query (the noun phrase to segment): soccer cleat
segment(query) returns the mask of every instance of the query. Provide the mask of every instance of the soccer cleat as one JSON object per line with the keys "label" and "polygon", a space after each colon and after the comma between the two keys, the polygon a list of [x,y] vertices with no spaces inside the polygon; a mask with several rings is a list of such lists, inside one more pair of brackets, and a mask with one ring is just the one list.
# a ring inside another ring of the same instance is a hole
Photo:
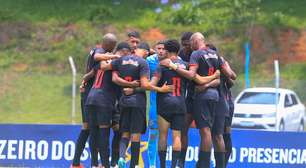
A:
{"label": "soccer cleat", "polygon": [[126,163],[125,159],[121,157],[118,161],[118,167],[121,168],[126,168]]}
{"label": "soccer cleat", "polygon": [[109,168],[118,168],[118,165],[114,165]]}
{"label": "soccer cleat", "polygon": [[75,166],[71,165],[70,168],[83,168],[85,167],[81,164],[77,165],[79,166]]}
{"label": "soccer cleat", "polygon": [[148,168],[156,168],[156,166],[152,165]]}

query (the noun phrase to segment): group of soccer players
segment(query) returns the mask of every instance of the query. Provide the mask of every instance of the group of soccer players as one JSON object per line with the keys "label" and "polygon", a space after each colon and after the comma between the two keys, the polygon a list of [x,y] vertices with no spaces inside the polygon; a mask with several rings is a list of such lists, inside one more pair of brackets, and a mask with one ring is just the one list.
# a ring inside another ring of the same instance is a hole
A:
{"label": "group of soccer players", "polygon": [[[166,160],[168,133],[170,127],[172,135],[172,153],[171,168],[184,168],[188,142],[188,130],[194,120],[199,131],[200,139],[198,161],[195,167],[204,168],[210,168],[211,149],[213,146],[216,164],[216,168],[225,168],[231,153],[231,138],[230,133],[231,119],[233,115],[233,104],[230,89],[236,76],[226,60],[218,55],[216,47],[206,43],[204,36],[200,33],[184,32],[181,38],[181,44],[176,40],[170,39],[157,42],[152,50],[147,43],[142,42],[138,32],[134,31],[127,34],[127,41],[117,43],[116,35],[109,33],[103,36],[101,46],[92,49],[87,59],[86,72],[83,77],[83,81],[80,87],[83,125],[77,141],[72,167],[81,167],[80,158],[88,138],[91,152],[91,167],[99,167],[98,155],[100,156],[101,164],[104,168],[116,167],[123,168],[127,167],[126,160],[126,152],[130,143],[131,158],[129,167],[133,168],[138,167],[140,150],[141,135],[145,133],[148,125],[149,134],[148,145],[149,168],[156,167],[156,157],[158,153],[161,168],[166,168]],[[150,99],[149,121],[147,124],[146,103],[146,93],[149,89]],[[113,135],[110,151],[110,132],[112,128]]]}

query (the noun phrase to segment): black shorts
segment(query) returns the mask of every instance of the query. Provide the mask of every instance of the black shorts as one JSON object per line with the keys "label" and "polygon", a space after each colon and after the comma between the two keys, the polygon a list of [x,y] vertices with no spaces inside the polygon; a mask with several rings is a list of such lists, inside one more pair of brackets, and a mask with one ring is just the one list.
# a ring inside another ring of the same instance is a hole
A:
{"label": "black shorts", "polygon": [[217,105],[217,101],[216,100],[204,99],[196,99],[194,102],[193,118],[194,118],[197,128],[200,129],[206,127],[212,128],[214,121],[216,105]]}
{"label": "black shorts", "polygon": [[225,120],[225,127],[231,127],[232,123],[233,116],[234,110],[234,106],[229,106],[229,117],[226,117]]}
{"label": "black shorts", "polygon": [[112,126],[116,125],[120,123],[120,114],[119,105],[116,105],[114,111],[113,109],[112,118]]}
{"label": "black shorts", "polygon": [[192,113],[194,109],[193,105],[194,99],[193,98],[189,98],[187,97],[185,101],[186,105],[187,113],[193,114]]}
{"label": "black shorts", "polygon": [[92,127],[102,125],[111,125],[113,109],[111,108],[104,107],[100,106],[92,105],[87,105],[89,120],[89,125]]}
{"label": "black shorts", "polygon": [[88,94],[88,92],[84,92],[82,93],[81,94],[81,107],[82,117],[82,121],[83,123],[87,123],[89,122],[88,119],[88,109],[86,105],[85,106]]}
{"label": "black shorts", "polygon": [[225,115],[215,115],[212,129],[212,134],[215,135],[223,134],[224,133],[225,119],[226,118]]}
{"label": "black shorts", "polygon": [[144,134],[146,131],[146,108],[136,107],[121,107],[120,120],[120,132],[128,132],[132,134],[135,133],[139,133]]}
{"label": "black shorts", "polygon": [[170,128],[173,130],[177,130],[181,131],[183,129],[185,121],[185,114],[183,113],[168,113],[165,112],[157,114],[164,119],[169,123],[170,123]]}

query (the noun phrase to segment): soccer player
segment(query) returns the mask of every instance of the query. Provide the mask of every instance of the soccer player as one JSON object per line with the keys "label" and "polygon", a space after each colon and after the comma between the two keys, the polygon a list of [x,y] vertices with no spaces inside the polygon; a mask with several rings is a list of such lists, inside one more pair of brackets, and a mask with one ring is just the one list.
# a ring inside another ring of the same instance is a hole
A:
{"label": "soccer player", "polygon": [[[117,167],[117,165],[119,158],[119,148],[121,136],[119,129],[120,117],[120,113],[119,100],[121,96],[121,90],[118,86],[117,88],[116,93],[117,100],[112,115],[112,127],[113,133],[112,144],[111,163],[111,167],[113,168]],[[126,42],[122,42],[118,44],[116,48],[116,55],[124,56],[132,54],[131,53],[131,49],[128,43]]]}
{"label": "soccer player", "polygon": [[127,34],[128,38],[127,41],[130,45],[132,50],[132,53],[135,54],[135,50],[140,42],[140,33],[136,31],[132,31]]}
{"label": "soccer player", "polygon": [[[205,90],[209,87],[208,85],[216,87],[217,86],[218,86],[219,94],[219,100],[216,107],[215,116],[214,122],[212,128],[212,133],[214,148],[214,154],[216,162],[216,167],[220,167],[222,168],[226,166],[226,147],[223,134],[224,134],[225,125],[226,121],[226,118],[230,116],[229,109],[229,107],[227,99],[227,85],[226,81],[227,79],[231,80],[231,81],[236,79],[236,75],[232,70],[228,64],[224,59],[223,57],[218,57],[219,62],[220,66],[221,75],[220,80],[220,85],[216,84],[213,82],[208,83],[205,87],[200,86],[196,86],[196,91],[200,87]],[[211,49],[215,51],[217,51],[216,47],[215,46],[211,44],[207,44],[206,46]]]}
{"label": "soccer player", "polygon": [[[149,119],[148,125],[149,129],[148,149],[148,154],[149,164],[150,168],[155,168],[156,166],[157,146],[157,139],[159,135],[158,132],[157,114],[156,107],[156,92],[151,90],[150,95],[150,100]],[[146,59],[150,69],[150,76],[152,79],[152,77],[156,70],[156,68],[159,62],[158,59],[164,55],[164,41],[159,41],[155,46],[155,48],[156,54],[150,56]]]}
{"label": "soccer player", "polygon": [[[113,70],[113,81],[118,85],[122,86],[124,93],[120,99],[121,116],[120,121],[120,130],[122,133],[122,137],[120,143],[120,158],[117,165],[121,168],[126,167],[125,160],[125,156],[127,145],[131,139],[131,159],[130,168],[138,167],[139,154],[140,150],[140,138],[141,134],[145,133],[146,129],[146,97],[145,90],[153,90],[161,92],[168,92],[172,91],[171,86],[165,85],[161,87],[157,87],[150,85],[149,80],[149,68],[144,58],[147,56],[150,50],[149,46],[145,43],[140,43],[135,50],[135,55],[131,55],[125,56],[111,62],[111,64],[106,64],[100,67],[105,70]],[[126,88],[135,88],[136,86],[135,92],[127,94],[125,91]]]}
{"label": "soccer player", "polygon": [[[160,134],[158,144],[158,150],[160,161],[160,168],[166,168],[166,157],[167,145],[168,129],[171,128],[172,130],[172,146],[173,144],[172,157],[171,168],[176,168],[180,156],[181,148],[181,131],[184,124],[185,112],[186,114],[185,96],[187,80],[176,72],[175,71],[164,66],[158,66],[155,74],[151,81],[152,86],[153,85],[161,86],[165,83],[170,84],[174,86],[173,92],[169,93],[157,93],[157,99],[158,125],[159,132]],[[175,64],[186,70],[188,67],[187,63],[177,57],[180,47],[180,43],[176,40],[167,40],[164,45],[164,46],[166,52],[165,56],[171,60]]]}
{"label": "soccer player", "polygon": [[224,128],[223,137],[225,148],[225,167],[226,167],[230,156],[232,151],[231,131],[231,126],[234,108],[234,105],[230,88],[233,86],[234,82],[233,82],[236,78],[236,74],[231,68],[228,62],[222,58],[222,59],[224,63],[221,70],[221,79],[220,92],[220,96],[223,96],[223,100],[227,107],[225,111],[225,113],[226,111]]}
{"label": "soccer player", "polygon": [[230,88],[233,86],[233,81],[229,79],[227,79],[226,84],[227,99],[229,107],[229,116],[225,118],[225,130],[223,135],[225,146],[225,152],[226,150],[225,157],[225,165],[227,166],[230,156],[232,152],[232,147],[231,130],[232,121],[234,110],[234,104],[233,99]]}
{"label": "soccer player", "polygon": [[[193,120],[192,114],[193,106],[194,92],[195,86],[194,88],[194,83],[192,80],[188,80],[187,87],[186,99],[185,102],[186,102],[187,112],[185,116],[184,124],[181,135],[181,141],[182,145],[181,154],[179,161],[179,166],[180,168],[184,168],[185,161],[188,144],[188,131],[191,124]],[[190,39],[193,33],[191,32],[184,32],[181,37],[181,41],[182,49],[179,51],[178,56],[183,60],[188,63],[190,62],[190,58],[192,51],[190,44]]]}
{"label": "soccer player", "polygon": [[111,71],[104,71],[99,68],[99,61],[103,61],[100,59],[106,56],[102,54],[109,52],[108,53],[112,52],[116,44],[117,40],[115,35],[111,34],[107,34],[103,37],[102,44],[102,48],[96,50],[96,54],[94,56],[96,63],[95,69],[96,71],[95,79],[92,87],[89,93],[87,98],[86,105],[88,109],[89,120],[89,124],[92,131],[91,132],[92,143],[98,144],[99,152],[102,164],[105,168],[110,168],[109,159],[109,140],[110,128],[112,117],[112,113],[114,109],[116,100],[116,85],[112,81],[112,75]]}
{"label": "soccer player", "polygon": [[[176,66],[172,63],[167,62],[163,63],[174,69],[180,74],[184,76],[189,79],[193,79],[196,83],[201,85],[206,84],[215,79],[220,77],[218,75],[220,67],[217,55],[215,51],[210,49],[206,47],[205,40],[204,36],[198,32],[191,35],[191,46],[194,51],[191,56],[190,61],[189,70],[187,71]],[[208,168],[210,164],[211,149],[212,145],[211,129],[213,125],[214,116],[215,112],[215,108],[219,98],[219,94],[217,88],[211,87],[200,93],[195,93],[193,116],[200,133],[201,139],[199,157],[199,167]],[[197,77],[204,80],[202,82],[198,82]]]}
{"label": "soccer player", "polygon": [[[88,121],[88,109],[85,104],[90,90],[92,87],[94,82],[95,72],[94,67],[97,66],[98,61],[95,61],[95,55],[97,52],[97,50],[101,50],[101,45],[97,45],[96,48],[92,49],[89,54],[87,60],[86,69],[86,73],[83,77],[83,79],[82,83],[80,87],[81,97],[82,122],[83,121],[82,129],[79,135],[76,145],[75,153],[72,165],[72,167],[82,167],[82,165],[80,165],[80,158],[83,151],[90,132],[89,130]],[[91,158],[92,166],[98,166],[97,151],[95,150],[96,146],[93,141],[91,141],[90,142],[91,154]],[[102,42],[105,48],[108,49],[108,44],[104,41],[109,41],[106,39],[114,38],[114,35],[110,34],[106,34],[103,38],[103,42]],[[106,60],[112,58],[110,57],[104,57],[106,56],[99,58],[102,60]],[[91,140],[95,139],[91,138]]]}

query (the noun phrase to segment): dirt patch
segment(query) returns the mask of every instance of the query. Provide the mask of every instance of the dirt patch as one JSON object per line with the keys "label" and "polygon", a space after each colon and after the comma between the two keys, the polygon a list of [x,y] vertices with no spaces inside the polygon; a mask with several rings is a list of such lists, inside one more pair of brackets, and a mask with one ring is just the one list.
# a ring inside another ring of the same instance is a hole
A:
{"label": "dirt patch", "polygon": [[142,38],[146,41],[155,42],[157,41],[166,39],[166,35],[165,35],[160,31],[161,30],[157,28],[154,28],[150,29],[144,32],[142,36]]}
{"label": "dirt patch", "polygon": [[257,26],[252,33],[252,39],[251,43],[252,47],[252,51],[251,52],[253,56],[252,61],[251,59],[252,64],[265,63],[271,64],[276,58],[283,64],[289,63],[306,62],[306,31],[304,30],[300,32],[296,31],[292,29],[284,29],[274,30],[270,31],[263,27]]}
{"label": "dirt patch", "polygon": [[19,63],[12,65],[11,68],[13,71],[18,72],[24,72],[28,69],[28,65],[26,64],[20,63]]}

